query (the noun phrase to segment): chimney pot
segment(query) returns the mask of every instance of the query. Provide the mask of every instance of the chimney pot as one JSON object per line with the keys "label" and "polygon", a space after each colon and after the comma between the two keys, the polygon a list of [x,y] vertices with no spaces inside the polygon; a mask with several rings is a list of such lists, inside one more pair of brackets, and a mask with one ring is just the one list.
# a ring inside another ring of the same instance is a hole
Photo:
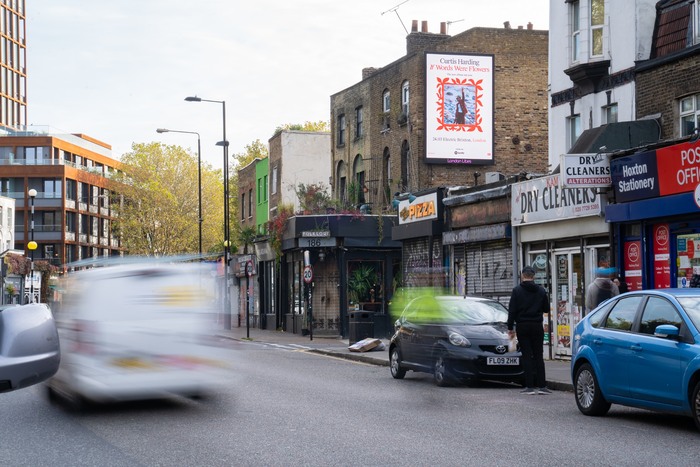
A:
{"label": "chimney pot", "polygon": [[418,32],[418,20],[412,20],[412,25],[411,32],[414,33]]}
{"label": "chimney pot", "polygon": [[533,30],[533,24],[532,22],[528,22],[527,29],[529,30]]}
{"label": "chimney pot", "polygon": [[518,27],[519,30],[522,30],[523,28],[522,24],[521,26],[520,24]]}
{"label": "chimney pot", "polygon": [[421,24],[421,32],[426,33],[428,32],[428,21],[423,20]]}
{"label": "chimney pot", "polygon": [[511,29],[511,26],[509,21],[506,21],[502,24],[504,24],[504,28],[507,29]]}
{"label": "chimney pot", "polygon": [[440,34],[444,34],[443,35],[447,34],[447,23],[445,22],[441,22],[440,25]]}

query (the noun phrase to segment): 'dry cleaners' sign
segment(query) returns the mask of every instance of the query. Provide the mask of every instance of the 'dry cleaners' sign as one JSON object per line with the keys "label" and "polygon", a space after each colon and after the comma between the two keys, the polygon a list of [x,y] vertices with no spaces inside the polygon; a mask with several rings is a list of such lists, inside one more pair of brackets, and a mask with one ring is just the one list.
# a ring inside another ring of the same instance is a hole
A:
{"label": "'dry cleaners' sign", "polygon": [[515,228],[520,225],[553,221],[569,218],[597,215],[601,215],[602,209],[601,197],[594,188],[566,188],[561,186],[559,182],[559,175],[557,174],[513,184],[511,188],[511,222]]}

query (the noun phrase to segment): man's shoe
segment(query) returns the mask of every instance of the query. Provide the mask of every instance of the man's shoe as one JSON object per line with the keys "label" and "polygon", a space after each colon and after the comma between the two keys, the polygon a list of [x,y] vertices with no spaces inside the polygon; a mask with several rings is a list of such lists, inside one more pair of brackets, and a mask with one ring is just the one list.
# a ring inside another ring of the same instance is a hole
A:
{"label": "man's shoe", "polygon": [[543,388],[539,388],[537,392],[539,393],[537,394],[545,395],[552,394],[552,392],[546,387],[541,387]]}
{"label": "man's shoe", "polygon": [[537,391],[535,389],[531,388],[525,388],[519,392],[522,394],[527,395],[536,395],[537,393]]}

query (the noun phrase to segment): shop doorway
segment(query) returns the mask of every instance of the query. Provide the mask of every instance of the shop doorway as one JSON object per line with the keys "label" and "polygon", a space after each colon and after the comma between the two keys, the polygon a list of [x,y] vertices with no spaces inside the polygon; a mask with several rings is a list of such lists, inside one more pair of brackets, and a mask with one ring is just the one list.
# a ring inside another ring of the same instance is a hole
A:
{"label": "shop doorway", "polygon": [[[579,248],[568,250],[552,250],[550,267],[551,275],[551,288],[550,292],[551,308],[550,319],[545,324],[545,331],[549,338],[545,343],[550,345],[551,351],[550,356],[557,358],[569,358],[571,354],[571,343],[573,338],[572,331],[582,316],[585,291],[582,255]],[[531,254],[530,263],[544,266],[545,254]]]}

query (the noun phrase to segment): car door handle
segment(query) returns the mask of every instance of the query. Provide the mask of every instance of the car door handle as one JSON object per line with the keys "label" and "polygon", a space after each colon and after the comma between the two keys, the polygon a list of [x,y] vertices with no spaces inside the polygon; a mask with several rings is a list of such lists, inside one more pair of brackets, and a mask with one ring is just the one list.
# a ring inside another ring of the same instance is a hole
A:
{"label": "car door handle", "polygon": [[594,339],[593,342],[593,344],[597,345],[601,345],[602,343],[602,339]]}
{"label": "car door handle", "polygon": [[632,344],[630,347],[631,350],[636,351],[640,351],[642,350],[642,346],[638,344]]}

